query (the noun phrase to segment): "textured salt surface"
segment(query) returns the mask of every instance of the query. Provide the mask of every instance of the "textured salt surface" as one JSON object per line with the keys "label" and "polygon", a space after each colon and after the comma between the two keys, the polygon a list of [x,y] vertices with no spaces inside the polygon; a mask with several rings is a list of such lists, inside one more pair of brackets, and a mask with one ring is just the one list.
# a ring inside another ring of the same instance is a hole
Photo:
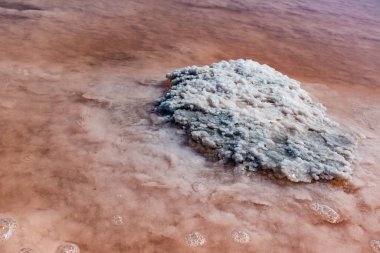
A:
{"label": "textured salt surface", "polygon": [[204,67],[193,66],[180,69],[168,74],[167,78],[171,81],[171,88],[164,97],[160,100],[157,108],[159,112],[167,116],[169,120],[183,127],[194,142],[206,152],[213,154],[219,159],[226,161],[233,161],[237,166],[251,171],[264,170],[272,170],[276,176],[285,177],[294,182],[310,182],[314,180],[324,179],[329,180],[336,178],[345,179],[349,178],[351,171],[350,164],[353,158],[353,150],[356,144],[354,138],[338,128],[338,124],[326,117],[324,107],[320,104],[313,102],[306,91],[300,89],[300,83],[276,71],[267,65],[263,65],[251,60],[237,60],[235,61],[224,61]]}

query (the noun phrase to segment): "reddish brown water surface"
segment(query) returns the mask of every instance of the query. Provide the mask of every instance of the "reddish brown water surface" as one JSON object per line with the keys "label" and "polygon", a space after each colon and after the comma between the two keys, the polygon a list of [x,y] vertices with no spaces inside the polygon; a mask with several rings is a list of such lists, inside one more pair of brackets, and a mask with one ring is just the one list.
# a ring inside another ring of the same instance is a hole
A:
{"label": "reddish brown water surface", "polygon": [[[171,0],[108,1],[104,0],[32,0],[28,1],[8,0],[0,3],[0,216],[15,218],[17,227],[10,239],[0,242],[0,253],[15,253],[26,246],[40,253],[53,253],[61,243],[70,242],[77,244],[83,253],[170,252],[197,252],[320,253],[374,252],[370,245],[371,240],[380,239],[380,184],[380,2],[376,0],[261,1],[251,0],[217,0],[213,1]],[[267,64],[304,83],[303,87],[317,100],[325,104],[331,118],[364,137],[359,144],[352,180],[344,183],[327,183],[297,184],[276,180],[261,174],[246,175],[207,161],[188,146],[182,133],[169,126],[161,126],[152,111],[152,105],[165,91],[164,77],[166,72],[183,66],[209,64],[220,59],[249,58]],[[330,206],[341,215],[340,223],[330,224],[311,210],[314,202]]]}

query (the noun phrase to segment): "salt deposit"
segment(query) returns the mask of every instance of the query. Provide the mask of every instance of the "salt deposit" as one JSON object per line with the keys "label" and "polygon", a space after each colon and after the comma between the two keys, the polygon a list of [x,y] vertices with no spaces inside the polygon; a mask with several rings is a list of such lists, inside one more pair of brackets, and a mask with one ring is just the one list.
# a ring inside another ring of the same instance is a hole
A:
{"label": "salt deposit", "polygon": [[250,239],[250,237],[249,233],[243,230],[233,230],[231,234],[232,238],[234,241],[235,242],[243,244],[249,243]]}
{"label": "salt deposit", "polygon": [[66,243],[61,245],[60,245],[57,249],[56,253],[80,253],[80,249],[79,248],[76,244],[70,243]]}
{"label": "salt deposit", "polygon": [[339,213],[332,208],[326,205],[321,204],[317,203],[313,203],[310,207],[313,212],[321,218],[326,221],[330,223],[338,223],[341,221],[341,217]]}
{"label": "salt deposit", "polygon": [[14,231],[16,227],[16,222],[11,218],[0,218],[0,240],[6,241],[7,240],[12,236]]}
{"label": "salt deposit", "polygon": [[353,157],[353,151],[356,144],[354,138],[339,128],[337,123],[326,117],[324,105],[313,102],[307,92],[300,88],[300,83],[266,65],[262,65],[252,60],[236,60],[234,61],[224,61],[204,67],[193,66],[180,69],[168,74],[167,78],[171,81],[171,88],[158,104],[158,111],[167,117],[171,121],[184,128],[191,139],[201,150],[214,156],[223,161],[232,161],[237,167],[251,171],[266,170],[272,171],[277,177],[284,177],[294,182],[310,182],[314,180],[348,179],[352,171],[350,167]]}
{"label": "salt deposit", "polygon": [[370,243],[371,248],[372,248],[375,253],[380,253],[380,240],[371,240]]}
{"label": "salt deposit", "polygon": [[112,223],[116,225],[122,225],[123,223],[123,217],[119,215],[114,215],[112,218]]}
{"label": "salt deposit", "polygon": [[192,184],[192,188],[194,191],[195,192],[205,192],[207,189],[205,185],[203,183],[199,182],[196,182]]}
{"label": "salt deposit", "polygon": [[195,231],[190,233],[186,236],[186,240],[187,244],[191,247],[200,247],[206,244],[206,238],[199,232]]}

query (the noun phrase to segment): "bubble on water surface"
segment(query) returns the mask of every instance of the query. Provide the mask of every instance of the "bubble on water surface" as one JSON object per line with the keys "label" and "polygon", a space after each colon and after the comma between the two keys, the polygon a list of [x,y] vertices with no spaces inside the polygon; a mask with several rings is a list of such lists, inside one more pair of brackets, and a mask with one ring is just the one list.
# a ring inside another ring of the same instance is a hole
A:
{"label": "bubble on water surface", "polygon": [[329,206],[317,203],[314,203],[310,205],[310,208],[319,216],[324,220],[330,223],[338,223],[341,221],[341,217],[340,214],[330,207]]}
{"label": "bubble on water surface", "polygon": [[76,244],[70,243],[65,243],[61,245],[57,248],[56,253],[80,253],[80,249],[79,248]]}
{"label": "bubble on water surface", "polygon": [[380,240],[371,240],[370,243],[370,245],[374,252],[379,253],[380,253]]}
{"label": "bubble on water surface", "polygon": [[206,244],[206,238],[199,232],[191,232],[193,233],[189,233],[186,237],[187,244],[192,247],[200,247]]}
{"label": "bubble on water surface", "polygon": [[116,225],[120,225],[123,224],[123,220],[122,216],[118,215],[114,215],[113,217],[112,215],[112,223]]}
{"label": "bubble on water surface", "polygon": [[249,243],[250,239],[250,236],[247,231],[241,230],[235,229],[237,230],[232,231],[231,235],[233,240],[238,243],[244,244]]}
{"label": "bubble on water surface", "polygon": [[12,235],[16,227],[16,223],[14,219],[10,218],[0,218],[0,239],[6,241],[4,240],[8,240]]}
{"label": "bubble on water surface", "polygon": [[194,192],[205,192],[207,189],[205,185],[203,183],[199,182],[196,182],[192,184],[192,188]]}

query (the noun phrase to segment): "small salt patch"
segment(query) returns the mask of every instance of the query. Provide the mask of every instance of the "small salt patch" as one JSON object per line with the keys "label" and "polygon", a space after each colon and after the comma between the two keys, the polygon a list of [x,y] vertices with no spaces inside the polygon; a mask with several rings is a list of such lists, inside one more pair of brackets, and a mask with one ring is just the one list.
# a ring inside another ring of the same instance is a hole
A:
{"label": "small salt patch", "polygon": [[79,248],[76,244],[70,243],[65,243],[61,245],[57,248],[56,253],[80,253],[80,249]]}
{"label": "small salt patch", "polygon": [[123,220],[122,216],[118,215],[114,215],[113,217],[112,215],[112,223],[116,225],[121,225],[123,224]]}
{"label": "small salt patch", "polygon": [[186,240],[187,244],[191,247],[200,247],[205,245],[206,244],[206,240],[205,236],[204,236],[199,232],[195,231],[190,233],[186,236]]}
{"label": "small salt patch", "polygon": [[380,253],[380,240],[371,240],[370,243],[370,245],[372,249],[375,253]]}
{"label": "small salt patch", "polygon": [[238,243],[242,244],[246,244],[250,242],[250,236],[248,232],[244,230],[240,230],[236,229],[237,230],[232,231],[231,235],[233,240]]}
{"label": "small salt patch", "polygon": [[205,185],[203,183],[199,182],[196,182],[192,184],[192,188],[194,192],[198,192],[201,193],[206,191],[207,189]]}
{"label": "small salt patch", "polygon": [[3,217],[4,218],[0,218],[0,239],[4,241],[9,239],[13,234],[15,229],[16,229],[16,223],[14,219],[13,218],[9,218]]}
{"label": "small salt patch", "polygon": [[321,204],[317,203],[314,203],[310,205],[311,210],[320,217],[324,220],[330,223],[334,223],[332,224],[338,223],[341,221],[341,217],[339,213],[332,208],[326,205]]}

